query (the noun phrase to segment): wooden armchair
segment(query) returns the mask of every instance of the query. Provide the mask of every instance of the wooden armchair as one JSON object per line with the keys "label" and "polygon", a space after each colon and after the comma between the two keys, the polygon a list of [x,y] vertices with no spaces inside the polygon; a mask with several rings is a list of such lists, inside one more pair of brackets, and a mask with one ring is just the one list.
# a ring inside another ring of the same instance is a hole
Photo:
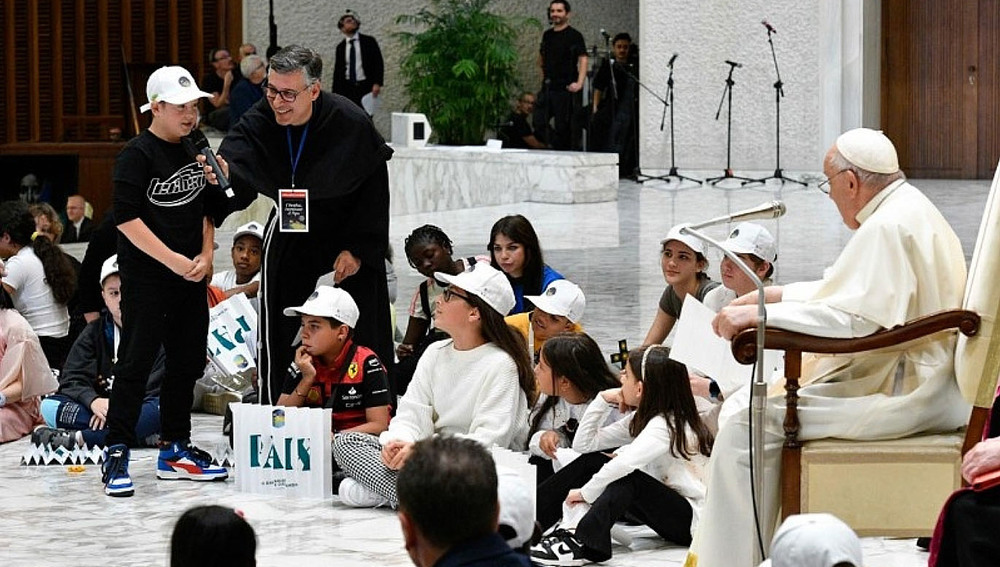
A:
{"label": "wooden armchair", "polygon": [[[969,271],[962,310],[950,310],[915,319],[901,326],[858,339],[829,339],[774,329],[766,330],[765,348],[785,351],[786,411],[783,424],[785,439],[782,454],[781,502],[783,518],[799,512],[831,512],[845,521],[861,536],[876,535],[907,537],[931,535],[941,506],[952,491],[961,485],[960,465],[963,454],[979,441],[995,395],[1000,365],[1000,333],[993,330],[1000,317],[1000,222],[1000,171],[998,167],[986,205]],[[798,393],[802,353],[848,354],[896,345],[949,329],[959,330],[955,356],[955,376],[964,398],[974,406],[965,432],[923,435],[888,441],[854,441],[826,439],[803,443],[799,440]],[[756,329],[747,329],[732,339],[732,351],[737,360],[748,365],[756,359]]]}

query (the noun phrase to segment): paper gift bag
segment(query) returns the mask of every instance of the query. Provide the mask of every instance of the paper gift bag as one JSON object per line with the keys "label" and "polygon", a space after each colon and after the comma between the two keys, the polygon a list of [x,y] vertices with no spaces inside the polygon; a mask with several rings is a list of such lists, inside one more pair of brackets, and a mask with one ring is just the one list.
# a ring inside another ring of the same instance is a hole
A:
{"label": "paper gift bag", "polygon": [[252,493],[324,499],[332,497],[331,409],[265,406],[254,404],[230,404],[233,411],[235,467],[236,485],[239,490]]}
{"label": "paper gift bag", "polygon": [[245,295],[240,293],[222,302],[210,309],[209,333],[207,347],[210,360],[222,374],[228,375],[240,373],[255,368],[257,315]]}

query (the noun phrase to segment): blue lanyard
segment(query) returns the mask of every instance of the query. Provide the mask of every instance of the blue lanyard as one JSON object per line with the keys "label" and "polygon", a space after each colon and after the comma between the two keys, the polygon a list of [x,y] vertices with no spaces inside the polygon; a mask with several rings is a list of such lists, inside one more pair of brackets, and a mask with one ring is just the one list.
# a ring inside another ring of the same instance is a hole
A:
{"label": "blue lanyard", "polygon": [[292,174],[291,179],[291,188],[295,188],[295,174],[300,157],[303,150],[308,130],[309,124],[307,122],[302,134],[297,152],[292,156],[292,140],[290,131],[291,127],[286,128],[286,134],[291,165],[291,170]]}

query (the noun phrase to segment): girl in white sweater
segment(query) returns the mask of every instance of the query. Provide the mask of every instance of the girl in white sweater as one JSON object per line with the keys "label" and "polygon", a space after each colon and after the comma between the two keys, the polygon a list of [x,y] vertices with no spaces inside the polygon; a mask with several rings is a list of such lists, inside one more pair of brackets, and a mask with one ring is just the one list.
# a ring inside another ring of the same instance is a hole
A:
{"label": "girl in white sweater", "polygon": [[[646,347],[631,351],[621,387],[604,391],[590,404],[581,422],[574,441],[574,449],[587,453],[618,447],[614,455],[582,487],[569,491],[565,501],[568,506],[590,506],[573,531],[558,529],[532,549],[532,560],[542,565],[578,565],[609,560],[612,555],[610,531],[615,522],[628,513],[642,521],[663,538],[681,545],[689,545],[705,491],[700,472],[710,453],[713,437],[699,418],[689,384],[686,366],[668,359],[669,349],[662,347]],[[609,412],[627,407],[637,408],[634,412],[608,426],[602,426]]]}
{"label": "girl in white sweater", "polygon": [[529,400],[534,398],[534,378],[524,339],[504,322],[503,315],[514,306],[514,294],[505,275],[484,263],[478,263],[458,275],[436,273],[435,278],[450,284],[437,300],[434,315],[436,326],[452,338],[431,344],[418,363],[412,380],[388,429],[378,437],[361,433],[346,433],[335,436],[333,448],[335,459],[349,477],[341,482],[338,492],[342,503],[356,507],[397,506],[395,485],[396,473],[405,464],[415,442],[437,434],[448,434],[472,438],[488,447],[495,445],[521,450],[527,442]]}

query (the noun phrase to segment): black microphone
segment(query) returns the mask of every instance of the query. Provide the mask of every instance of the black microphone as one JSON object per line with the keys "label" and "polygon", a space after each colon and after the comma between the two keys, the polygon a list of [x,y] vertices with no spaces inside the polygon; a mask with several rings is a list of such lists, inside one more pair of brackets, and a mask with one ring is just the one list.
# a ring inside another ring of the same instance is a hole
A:
{"label": "black microphone", "polygon": [[194,158],[199,154],[205,156],[207,162],[212,168],[217,178],[219,188],[225,192],[226,196],[230,198],[234,197],[234,193],[228,180],[223,173],[207,139],[203,132],[199,129],[195,129],[188,135],[181,138],[181,142],[185,150],[190,157]]}
{"label": "black microphone", "polygon": [[766,20],[762,20],[762,24],[766,27],[769,33],[776,33],[776,29]]}
{"label": "black microphone", "polygon": [[743,65],[740,63],[735,62],[730,60],[725,60],[725,64],[726,63],[737,68],[741,68]]}
{"label": "black microphone", "polygon": [[670,59],[668,63],[668,67],[673,67],[674,63],[678,56],[678,53],[674,53]]}
{"label": "black microphone", "polygon": [[607,31],[603,28],[601,28],[600,31],[601,36],[607,41],[610,40],[610,36]]}

